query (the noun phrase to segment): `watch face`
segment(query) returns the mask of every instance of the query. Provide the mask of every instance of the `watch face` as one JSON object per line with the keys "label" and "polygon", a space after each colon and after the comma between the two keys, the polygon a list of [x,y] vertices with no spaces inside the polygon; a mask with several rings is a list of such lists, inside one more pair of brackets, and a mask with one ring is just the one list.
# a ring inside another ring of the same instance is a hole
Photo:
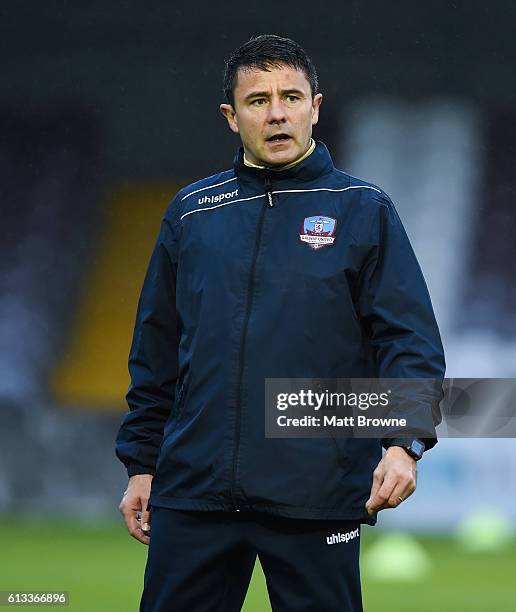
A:
{"label": "watch face", "polygon": [[419,440],[415,439],[417,440],[413,440],[410,446],[410,450],[420,458],[423,454],[425,447],[424,443]]}

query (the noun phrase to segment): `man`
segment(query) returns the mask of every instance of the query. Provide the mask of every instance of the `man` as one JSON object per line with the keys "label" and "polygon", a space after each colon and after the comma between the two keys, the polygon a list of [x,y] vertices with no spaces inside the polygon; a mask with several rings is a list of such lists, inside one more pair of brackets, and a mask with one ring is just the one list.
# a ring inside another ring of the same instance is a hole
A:
{"label": "man", "polygon": [[423,277],[393,204],[380,188],[335,169],[325,144],[311,140],[322,100],[314,66],[301,47],[289,39],[264,34],[237,49],[225,64],[224,89],[227,100],[219,109],[242,142],[231,169],[182,188],[167,209],[142,290],[129,362],[132,382],[127,395],[130,410],[120,427],[116,451],[131,477],[120,507],[132,537],[150,545],[141,610],[240,611],[257,554],[264,569],[273,611],[362,610],[358,559],[360,523],[375,524],[378,510],[397,506],[416,489],[416,459],[437,440],[383,439],[269,438],[264,435],[264,386],[266,378],[441,378],[445,375],[442,346]]}

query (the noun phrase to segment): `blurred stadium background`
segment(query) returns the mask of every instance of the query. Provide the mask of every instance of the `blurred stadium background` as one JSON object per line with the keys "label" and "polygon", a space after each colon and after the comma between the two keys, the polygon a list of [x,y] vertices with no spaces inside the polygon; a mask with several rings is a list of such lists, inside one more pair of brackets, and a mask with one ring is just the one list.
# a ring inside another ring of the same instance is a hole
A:
{"label": "blurred stadium background", "polygon": [[[126,474],[114,455],[114,438],[124,411],[128,377],[126,365],[138,294],[162,213],[178,187],[231,166],[237,142],[218,111],[224,56],[255,33],[275,33],[292,37],[305,47],[317,65],[324,99],[321,118],[314,135],[328,145],[339,168],[383,186],[397,205],[426,277],[442,333],[450,377],[516,377],[516,2],[438,1],[427,3],[365,1],[281,4],[246,2],[244,7],[209,4],[110,2],[31,2],[3,4],[0,10],[2,69],[0,107],[0,511],[4,531],[0,548],[0,590],[68,590],[73,610],[137,610],[147,550],[126,534],[117,507],[126,484]],[[514,440],[492,440],[443,440],[420,465],[418,493],[395,511],[381,512],[378,527],[364,529],[362,566],[366,610],[516,611],[516,541],[516,464]],[[259,565],[245,607],[246,612],[270,609]]]}

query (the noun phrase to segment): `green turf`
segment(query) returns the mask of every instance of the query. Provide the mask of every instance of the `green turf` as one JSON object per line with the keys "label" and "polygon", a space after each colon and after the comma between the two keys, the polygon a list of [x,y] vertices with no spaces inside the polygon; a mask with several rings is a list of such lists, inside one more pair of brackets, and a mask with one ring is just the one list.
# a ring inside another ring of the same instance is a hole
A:
{"label": "green turf", "polygon": [[[70,591],[70,610],[93,612],[112,612],[137,610],[142,584],[147,548],[128,536],[121,522],[62,522],[58,524],[19,520],[4,515],[0,518],[3,527],[0,548],[0,590],[21,590]],[[477,612],[514,612],[516,608],[516,543],[497,553],[474,554],[462,552],[454,541],[446,538],[419,538],[417,539],[427,551],[434,565],[434,570],[427,579],[410,584],[394,584],[363,580],[365,612],[435,612]],[[258,564],[244,605],[243,612],[270,612],[263,574]],[[378,528],[364,528],[361,551],[366,551],[380,532]],[[64,609],[53,606],[44,606],[50,610]]]}

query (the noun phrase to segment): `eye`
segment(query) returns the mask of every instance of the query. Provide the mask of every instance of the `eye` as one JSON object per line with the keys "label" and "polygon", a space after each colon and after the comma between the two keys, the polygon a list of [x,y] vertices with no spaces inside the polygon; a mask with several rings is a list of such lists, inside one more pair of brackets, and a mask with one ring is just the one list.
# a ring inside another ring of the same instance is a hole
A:
{"label": "eye", "polygon": [[264,105],[262,104],[266,102],[265,98],[259,98],[254,100],[250,103],[253,105],[258,106]]}
{"label": "eye", "polygon": [[300,99],[299,98],[299,97],[293,94],[289,94],[287,97],[288,101],[290,102],[294,102]]}

